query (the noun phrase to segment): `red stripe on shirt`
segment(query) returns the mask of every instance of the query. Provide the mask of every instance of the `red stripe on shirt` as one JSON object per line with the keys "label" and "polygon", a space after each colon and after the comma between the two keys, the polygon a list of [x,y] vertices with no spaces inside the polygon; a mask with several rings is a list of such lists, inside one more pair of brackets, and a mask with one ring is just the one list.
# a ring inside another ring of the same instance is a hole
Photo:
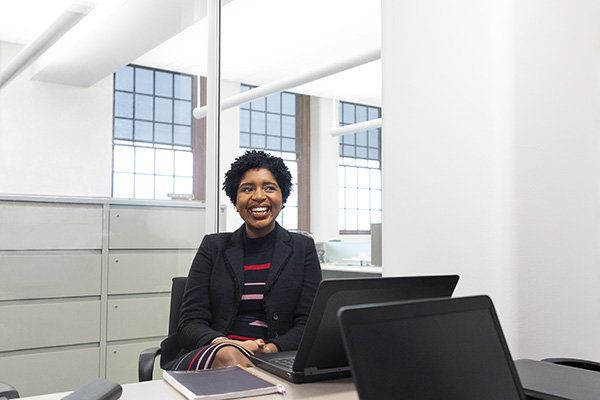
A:
{"label": "red stripe on shirt", "polygon": [[256,265],[252,265],[244,266],[244,270],[259,270],[266,269],[270,268],[270,263],[268,263],[266,264]]}
{"label": "red stripe on shirt", "polygon": [[239,340],[255,340],[258,338],[253,338],[241,336],[235,335],[230,335],[226,336],[230,339]]}

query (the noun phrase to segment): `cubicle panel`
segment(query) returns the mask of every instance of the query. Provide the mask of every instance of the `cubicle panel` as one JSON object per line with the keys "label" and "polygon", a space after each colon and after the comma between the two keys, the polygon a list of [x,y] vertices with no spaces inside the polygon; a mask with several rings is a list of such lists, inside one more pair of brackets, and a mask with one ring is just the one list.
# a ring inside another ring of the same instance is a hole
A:
{"label": "cubicle panel", "polygon": [[2,381],[8,382],[18,390],[21,397],[70,391],[80,387],[99,376],[100,349],[96,347],[48,349],[23,354],[19,353],[0,354],[0,376]]}
{"label": "cubicle panel", "polygon": [[0,300],[33,299],[85,296],[100,296],[101,280],[101,254],[25,254],[17,255],[0,253]]}
{"label": "cubicle panel", "polygon": [[34,301],[20,302],[8,302],[0,303],[0,320],[5,329],[0,329],[0,351],[6,351],[47,347],[73,344],[98,343],[100,338],[100,299],[96,300],[65,300],[49,302]]}
{"label": "cubicle panel", "polygon": [[67,249],[100,249],[102,245],[102,206],[79,204],[22,202],[0,201],[0,250],[31,250],[52,249],[56,250]]}
{"label": "cubicle panel", "polygon": [[[138,373],[138,360],[141,351],[148,348],[159,347],[163,338],[153,340],[138,342],[118,344],[109,344],[107,347],[107,355],[106,359],[107,371],[106,379],[117,382],[121,384],[136,382],[139,380]],[[156,358],[153,379],[162,379],[162,371],[160,368],[160,357]]]}
{"label": "cubicle panel", "polygon": [[108,305],[108,318],[107,337],[108,341],[140,338],[159,337],[166,336],[168,332],[168,318],[170,303],[170,293],[147,296],[120,296],[117,298],[109,298]]}
{"label": "cubicle panel", "polygon": [[205,211],[201,208],[151,207],[143,207],[113,206],[110,210],[110,235],[109,249],[197,249],[205,232]]}
{"label": "cubicle panel", "polygon": [[172,276],[187,276],[192,261],[195,255],[195,250],[169,251],[161,251],[148,250],[144,251],[114,251],[109,255],[108,294],[114,294],[170,292]]}

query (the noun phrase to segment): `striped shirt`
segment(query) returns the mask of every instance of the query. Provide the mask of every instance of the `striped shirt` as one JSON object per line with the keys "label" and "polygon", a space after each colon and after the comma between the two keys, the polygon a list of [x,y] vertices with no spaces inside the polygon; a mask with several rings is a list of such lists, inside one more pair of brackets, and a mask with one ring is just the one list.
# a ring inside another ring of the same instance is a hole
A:
{"label": "striped shirt", "polygon": [[275,243],[276,235],[276,230],[261,238],[249,239],[244,234],[244,289],[241,298],[241,303],[235,320],[231,330],[227,336],[232,339],[241,340],[253,340],[259,338],[266,339],[268,331],[267,319],[263,301],[265,286],[271,264],[271,260]]}

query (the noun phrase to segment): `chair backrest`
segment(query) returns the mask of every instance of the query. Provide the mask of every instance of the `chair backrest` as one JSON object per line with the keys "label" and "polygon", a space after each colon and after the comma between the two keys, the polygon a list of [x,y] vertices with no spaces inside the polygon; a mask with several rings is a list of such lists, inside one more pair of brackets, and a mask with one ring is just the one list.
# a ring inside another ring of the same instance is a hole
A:
{"label": "chair backrest", "polygon": [[182,303],[184,293],[187,280],[187,277],[174,277],[172,280],[172,285],[170,305],[169,323],[169,327],[168,331],[170,335],[176,332],[179,321],[180,315],[180,310]]}

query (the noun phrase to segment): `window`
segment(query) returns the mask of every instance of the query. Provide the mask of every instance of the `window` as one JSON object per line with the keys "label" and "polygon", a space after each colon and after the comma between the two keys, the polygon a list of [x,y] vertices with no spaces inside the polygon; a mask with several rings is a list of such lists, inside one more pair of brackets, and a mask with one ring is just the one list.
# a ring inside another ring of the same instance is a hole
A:
{"label": "window", "polygon": [[[299,181],[299,171],[309,155],[302,151],[301,131],[302,127],[301,120],[303,96],[287,92],[281,92],[244,104],[240,106],[240,153],[242,154],[249,149],[263,150],[280,157],[284,160],[292,175],[293,189],[283,209],[278,218],[278,222],[287,229],[296,230],[309,230],[308,223],[300,216],[309,212],[309,208],[302,210],[299,206],[299,199],[302,192],[309,192]],[[252,89],[254,87],[247,85],[241,85],[241,92]]]}
{"label": "window", "polygon": [[[339,143],[339,229],[341,233],[370,233],[370,223],[381,223],[381,148],[380,143],[381,129],[375,129],[341,136]],[[340,126],[381,118],[381,108],[344,102],[340,102],[339,111]]]}
{"label": "window", "polygon": [[192,120],[192,112],[195,101],[194,84],[195,78],[189,75],[137,66],[129,65],[116,72],[114,78],[113,197],[143,199],[167,199],[174,194],[192,196],[193,188],[194,155],[192,151],[195,125]]}

